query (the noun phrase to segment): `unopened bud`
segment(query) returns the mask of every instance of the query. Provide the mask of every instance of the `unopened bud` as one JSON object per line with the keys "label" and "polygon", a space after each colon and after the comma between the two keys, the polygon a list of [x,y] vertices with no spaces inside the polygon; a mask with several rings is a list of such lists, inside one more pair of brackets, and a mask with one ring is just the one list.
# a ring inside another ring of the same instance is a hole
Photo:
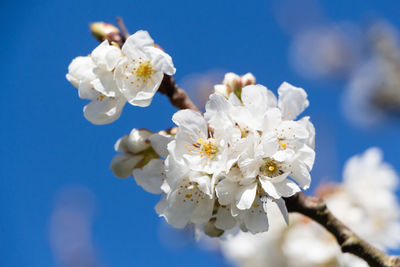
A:
{"label": "unopened bud", "polygon": [[118,28],[111,24],[102,22],[96,22],[91,24],[90,25],[90,30],[92,34],[95,38],[101,42],[107,39],[110,40],[109,36],[116,35],[120,35],[120,32]]}
{"label": "unopened bud", "polygon": [[153,133],[148,130],[144,129],[133,129],[130,134],[121,138],[116,142],[115,146],[115,150],[122,153],[115,156],[112,161],[110,167],[116,177],[125,178],[131,176],[134,169],[137,168],[141,168],[154,158],[159,158],[158,154],[154,150],[151,145],[149,138]]}
{"label": "unopened bud", "polygon": [[253,74],[249,73],[246,74],[242,76],[241,77],[241,83],[242,87],[244,87],[250,85],[255,85],[256,83],[256,79]]}
{"label": "unopened bud", "polygon": [[223,82],[223,84],[227,86],[229,91],[228,93],[230,93],[237,89],[240,85],[241,81],[240,77],[237,74],[233,73],[226,73]]}

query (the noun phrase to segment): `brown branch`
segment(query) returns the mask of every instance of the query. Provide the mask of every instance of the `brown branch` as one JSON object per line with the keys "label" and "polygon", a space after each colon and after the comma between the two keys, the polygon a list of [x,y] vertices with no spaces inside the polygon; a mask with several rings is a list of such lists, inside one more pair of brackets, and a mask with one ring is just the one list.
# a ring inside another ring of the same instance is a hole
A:
{"label": "brown branch", "polygon": [[117,17],[116,20],[117,24],[121,31],[121,36],[123,40],[124,43],[126,40],[130,35],[124,23],[122,18],[121,17]]}
{"label": "brown branch", "polygon": [[304,215],[312,219],[317,222],[325,228],[332,234],[333,234],[341,248],[342,252],[346,252],[351,253],[365,260],[370,266],[377,267],[400,267],[400,257],[387,255],[371,245],[359,237],[351,230],[335,217],[328,209],[324,200],[320,198],[307,196],[301,192],[293,196],[285,199],[287,207],[289,212],[296,212]]}
{"label": "brown branch", "polygon": [[184,90],[179,88],[175,82],[174,78],[173,77],[168,75],[164,75],[164,77],[159,89],[158,92],[167,96],[170,100],[171,104],[179,109],[190,109],[195,111],[200,112],[196,106],[193,103],[189,97]]}

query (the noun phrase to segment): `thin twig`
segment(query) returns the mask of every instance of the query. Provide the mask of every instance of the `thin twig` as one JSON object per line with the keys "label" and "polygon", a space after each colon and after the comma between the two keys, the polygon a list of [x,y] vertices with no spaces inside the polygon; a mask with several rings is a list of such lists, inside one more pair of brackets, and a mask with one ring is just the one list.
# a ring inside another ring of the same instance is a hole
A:
{"label": "thin twig", "polygon": [[341,248],[342,252],[346,252],[351,253],[365,260],[371,267],[400,267],[400,257],[386,255],[385,253],[374,247],[359,237],[351,230],[335,217],[328,209],[324,200],[320,198],[307,196],[301,192],[293,196],[285,199],[287,207],[289,212],[297,212],[306,216],[307,216],[317,222],[325,228],[332,234],[333,234]]}
{"label": "thin twig", "polygon": [[172,105],[179,109],[190,109],[195,111],[200,112],[199,110],[194,104],[184,90],[179,88],[175,82],[174,78],[173,77],[168,75],[164,75],[164,77],[159,89],[158,92],[167,96],[169,99]]}
{"label": "thin twig", "polygon": [[130,35],[124,23],[122,18],[121,17],[117,17],[116,20],[117,24],[121,31],[124,42]]}

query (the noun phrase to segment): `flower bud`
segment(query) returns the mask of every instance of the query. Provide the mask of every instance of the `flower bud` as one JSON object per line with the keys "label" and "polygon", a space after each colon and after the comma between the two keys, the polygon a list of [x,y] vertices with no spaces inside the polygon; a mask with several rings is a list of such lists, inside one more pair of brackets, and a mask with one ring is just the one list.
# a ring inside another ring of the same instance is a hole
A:
{"label": "flower bud", "polygon": [[229,93],[233,92],[234,90],[240,86],[241,80],[239,76],[237,74],[233,73],[226,73],[223,82],[223,84],[227,86],[228,88]]}
{"label": "flower bud", "polygon": [[242,76],[241,77],[241,86],[244,87],[250,85],[255,85],[256,83],[256,79],[253,74],[249,73],[246,74]]}
{"label": "flower bud", "polygon": [[92,34],[95,38],[101,42],[109,38],[106,38],[110,35],[119,35],[120,33],[119,29],[113,25],[108,23],[100,22],[97,22],[90,24],[90,30]]}
{"label": "flower bud", "polygon": [[153,133],[148,130],[144,129],[133,129],[130,134],[119,139],[114,146],[115,150],[122,153],[115,156],[112,161],[110,167],[115,176],[120,178],[124,178],[128,177],[132,175],[132,171],[136,168],[141,168],[147,164],[150,160],[159,157],[152,147],[149,138]]}
{"label": "flower bud", "polygon": [[231,93],[234,93],[241,100],[241,96],[242,88],[249,85],[253,85],[256,84],[256,78],[250,73],[248,73],[242,76],[240,76],[234,73],[226,73],[224,79],[222,83],[214,86],[215,93],[222,95],[228,98]]}

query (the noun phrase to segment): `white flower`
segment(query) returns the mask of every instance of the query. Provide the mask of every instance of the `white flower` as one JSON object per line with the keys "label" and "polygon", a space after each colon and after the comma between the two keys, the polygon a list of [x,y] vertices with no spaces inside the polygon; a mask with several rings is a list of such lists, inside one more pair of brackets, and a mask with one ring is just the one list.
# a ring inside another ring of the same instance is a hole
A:
{"label": "white flower", "polygon": [[159,157],[153,150],[152,150],[149,137],[153,135],[153,133],[147,130],[143,130],[133,129],[130,134],[119,139],[117,141],[114,147],[116,151],[121,153],[116,155],[113,159],[111,163],[110,167],[116,177],[125,178],[131,176],[134,169],[143,166],[153,158]]}
{"label": "white flower", "polygon": [[143,107],[149,106],[154,95],[158,89],[164,76],[164,74],[173,75],[176,71],[173,65],[171,57],[160,49],[154,46],[154,42],[146,31],[139,31],[129,37],[128,38],[122,48],[123,57],[121,58],[116,67],[115,74],[115,79],[119,89],[126,98],[130,104]]}
{"label": "white flower", "polygon": [[179,161],[184,161],[190,170],[216,175],[223,171],[227,171],[232,165],[234,160],[229,159],[227,153],[229,141],[237,135],[240,134],[233,128],[231,132],[227,131],[214,131],[214,133],[210,133],[208,129],[207,123],[203,116],[197,112],[190,110],[182,110],[175,113],[172,120],[179,126],[175,141],[173,141],[174,145],[169,145],[169,154]]}
{"label": "white flower", "polygon": [[[399,178],[393,167],[383,161],[382,152],[377,148],[370,148],[361,156],[357,155],[348,160],[345,166],[343,177],[344,180],[343,189],[336,194],[328,197],[327,202],[328,206],[332,208],[334,214],[342,220],[359,235],[376,246],[382,249],[387,248],[396,248],[400,246],[400,207],[394,194]],[[352,216],[348,215],[352,212]]]}
{"label": "white flower", "polygon": [[113,71],[121,55],[119,48],[109,45],[108,41],[104,41],[96,48],[92,52],[91,56],[75,58],[68,67],[69,72],[66,77],[79,91],[79,97],[85,99],[92,100],[89,104],[84,107],[84,117],[94,124],[108,124],[118,119],[125,104],[126,100],[119,91],[113,78]]}
{"label": "white flower", "polygon": [[[177,228],[183,228],[190,222],[199,224],[208,222],[212,215],[214,204],[213,192],[211,188],[211,177],[205,173],[196,172],[189,169],[184,162],[172,158],[175,156],[170,154],[166,160],[166,167],[165,171],[166,175],[166,183],[169,189],[166,193],[161,201],[156,205],[156,211],[159,215],[164,217],[168,223]],[[173,140],[168,146],[169,149],[176,145]]]}

